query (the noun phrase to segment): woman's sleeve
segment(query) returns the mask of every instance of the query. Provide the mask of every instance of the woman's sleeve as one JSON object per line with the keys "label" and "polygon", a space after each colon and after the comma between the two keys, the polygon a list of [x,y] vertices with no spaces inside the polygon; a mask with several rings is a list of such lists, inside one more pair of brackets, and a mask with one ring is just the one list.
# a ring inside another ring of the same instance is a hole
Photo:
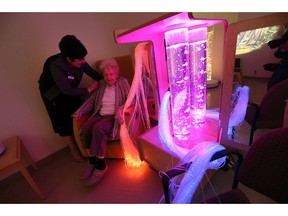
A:
{"label": "woman's sleeve", "polygon": [[99,72],[95,70],[86,62],[84,65],[84,73],[85,73],[92,78],[97,81],[101,80],[102,78],[103,80],[103,75]]}
{"label": "woman's sleeve", "polygon": [[51,73],[56,84],[61,91],[65,94],[72,96],[84,96],[89,94],[87,88],[73,88],[69,82],[67,78],[64,69],[60,66],[62,65],[52,64],[51,67]]}
{"label": "woman's sleeve", "polygon": [[88,113],[93,110],[96,96],[96,90],[81,106],[77,109],[75,113],[78,115],[83,115],[87,113]]}

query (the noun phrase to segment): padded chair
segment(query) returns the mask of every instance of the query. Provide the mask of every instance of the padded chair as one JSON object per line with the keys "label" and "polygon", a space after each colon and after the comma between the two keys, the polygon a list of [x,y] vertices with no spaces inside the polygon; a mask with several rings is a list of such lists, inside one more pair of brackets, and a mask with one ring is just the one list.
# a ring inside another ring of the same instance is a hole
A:
{"label": "padded chair", "polygon": [[[121,76],[127,78],[128,82],[131,84],[134,74],[134,67],[133,62],[132,55],[126,55],[124,56],[114,57],[119,65]],[[108,143],[106,151],[106,158],[113,158],[124,159],[124,154],[122,150],[122,148],[120,144],[120,140],[119,131],[114,140],[111,136],[108,139]],[[87,114],[82,116],[79,120],[73,118],[73,124],[74,136],[81,153],[83,157],[88,157],[87,149],[83,148],[82,139],[80,135],[80,128],[81,130],[83,124],[87,121],[91,114]],[[101,60],[100,60],[96,62],[96,68],[100,68],[99,67]]]}
{"label": "padded chair", "polygon": [[[286,162],[288,153],[288,128],[279,128],[270,131],[264,134],[254,141],[247,153],[244,159],[235,175],[234,180],[257,192],[266,196],[279,203],[288,203],[288,189],[287,185],[288,179],[288,163]],[[209,203],[231,203],[250,203],[249,199],[243,191],[235,187],[230,191],[226,192],[216,197],[209,198],[206,202]]]}
{"label": "padded chair", "polygon": [[[264,134],[255,140],[242,160],[242,157],[237,150],[232,150],[228,148],[215,154],[211,160],[217,159],[226,155],[236,154],[238,157],[234,171],[234,175],[232,187],[232,190],[210,198],[205,201],[207,203],[251,203],[248,196],[238,187],[239,183],[279,203],[288,203],[288,189],[287,185],[288,179],[288,163],[286,162],[288,153],[288,128],[279,128],[270,131]],[[166,180],[162,180],[163,188],[167,188],[166,184],[168,179],[182,173],[187,169],[182,169],[183,171],[176,173],[174,168],[163,175]],[[166,204],[170,202],[170,193],[164,190]]]}
{"label": "padded chair", "polygon": [[[144,125],[143,119],[137,112],[136,115],[132,115],[135,111],[135,105],[129,105],[124,113],[125,121],[127,125],[133,120],[133,134],[130,134],[131,136],[136,137],[145,132],[147,128],[147,125]],[[126,77],[131,86],[133,81],[135,71],[134,70],[134,65],[135,59],[134,55],[126,55],[124,56],[114,57],[119,65],[120,71],[120,76]],[[120,126],[118,133],[115,139],[111,137],[108,138],[108,143],[105,158],[119,158],[124,159],[124,155],[120,141]],[[83,123],[90,117],[89,113],[78,120],[73,117],[73,124],[74,134],[76,141],[81,153],[84,157],[88,157],[87,151],[83,148],[81,136],[80,136],[79,132],[82,127]],[[150,123],[154,125],[158,123],[155,119],[155,116],[157,116],[156,110],[156,106],[154,96],[149,95],[150,91],[148,91],[146,100],[148,112],[150,119]],[[145,45],[145,50],[149,51],[147,58],[145,58],[148,62],[152,72],[153,72],[154,57],[153,54],[153,47],[151,43]],[[100,68],[99,67],[101,60],[96,62],[96,68]],[[135,54],[135,48],[132,48],[132,53]]]}
{"label": "padded chair", "polygon": [[267,91],[259,105],[253,102],[249,102],[246,113],[245,120],[251,127],[249,141],[249,145],[251,145],[253,141],[254,133],[257,129],[272,129],[279,128],[283,126],[284,113],[286,104],[285,100],[288,99],[288,79],[277,84],[271,88]]}

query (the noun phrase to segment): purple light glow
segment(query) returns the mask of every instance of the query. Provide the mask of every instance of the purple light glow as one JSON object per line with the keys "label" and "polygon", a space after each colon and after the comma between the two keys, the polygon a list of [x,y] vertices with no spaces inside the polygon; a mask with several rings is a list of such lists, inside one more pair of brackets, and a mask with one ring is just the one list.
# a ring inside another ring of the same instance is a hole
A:
{"label": "purple light glow", "polygon": [[190,92],[191,102],[191,109],[192,125],[196,128],[203,126],[205,122],[206,102],[206,84],[207,80],[206,61],[207,32],[207,28],[202,28],[189,31],[189,50],[190,58],[189,62],[191,78],[191,88]]}
{"label": "purple light glow", "polygon": [[207,78],[206,63],[207,28],[202,28],[188,31],[188,28],[179,28],[181,29],[172,30],[165,33],[167,60],[167,67],[171,96],[171,109],[172,123],[173,127],[171,132],[176,140],[177,143],[181,145],[181,142],[189,140],[192,128],[192,124],[196,128],[203,126],[205,121],[206,103],[206,82]]}
{"label": "purple light glow", "polygon": [[[223,25],[223,32],[227,31],[228,22],[223,19],[194,18],[191,12],[186,12],[182,13],[170,13],[131,29],[118,29],[114,30],[114,35],[116,43],[120,44],[125,43],[141,42],[146,41],[151,41],[153,45],[155,68],[155,73],[152,73],[152,80],[155,80],[156,84],[154,87],[155,92],[153,91],[156,102],[156,112],[158,113],[161,106],[164,96],[169,88],[171,93],[177,85],[174,86],[170,76],[168,73],[168,65],[175,67],[174,62],[170,63],[167,62],[167,54],[170,50],[166,49],[170,47],[172,53],[172,47],[176,48],[176,42],[173,47],[171,44],[165,47],[164,42],[166,34],[164,33],[185,28],[189,31],[193,29],[206,28],[219,24]],[[186,78],[182,80],[186,88],[175,90],[179,93],[170,96],[170,105],[167,114],[169,113],[168,121],[171,126],[169,129],[171,137],[175,145],[184,147],[188,149],[200,140],[203,141],[216,141],[218,134],[218,127],[214,129],[214,125],[211,125],[209,120],[205,123],[204,127],[197,128],[192,125],[190,87],[190,80],[191,78],[189,70],[189,53],[187,53],[188,57],[187,56],[186,75],[178,75],[180,84],[180,77]],[[178,122],[178,127],[172,128],[173,120],[172,111],[173,105],[179,104],[176,110],[178,110],[182,115],[183,122],[181,121]],[[187,52],[189,51],[189,43],[188,39],[184,42],[188,45]],[[180,141],[176,139],[175,134],[179,136],[182,140]],[[188,137],[187,133],[194,134]],[[188,142],[182,139],[189,139]],[[166,123],[163,127],[167,127]],[[173,130],[177,129],[177,133]],[[184,131],[184,136],[182,135]]]}
{"label": "purple light glow", "polygon": [[189,67],[188,63],[189,59],[188,34],[188,28],[182,28],[174,30],[165,32],[166,47],[167,59],[167,64],[168,76],[170,85],[171,99],[171,106],[173,131],[171,131],[178,143],[182,141],[188,141],[191,129],[190,102],[190,82]]}
{"label": "purple light glow", "polygon": [[166,64],[165,52],[165,48],[163,45],[164,37],[164,33],[175,29],[184,28],[193,29],[197,28],[201,28],[211,26],[218,24],[222,24],[224,27],[224,31],[226,31],[228,24],[227,20],[221,19],[194,18],[190,12],[185,12],[183,13],[170,13],[161,17],[143,24],[137,27],[130,29],[118,29],[114,30],[114,35],[116,43],[120,44],[125,43],[141,42],[146,41],[151,41],[154,46],[154,54],[155,58],[157,79],[158,81],[157,85],[157,89],[159,96],[159,105],[161,104],[163,97],[167,90],[169,84],[168,79]]}

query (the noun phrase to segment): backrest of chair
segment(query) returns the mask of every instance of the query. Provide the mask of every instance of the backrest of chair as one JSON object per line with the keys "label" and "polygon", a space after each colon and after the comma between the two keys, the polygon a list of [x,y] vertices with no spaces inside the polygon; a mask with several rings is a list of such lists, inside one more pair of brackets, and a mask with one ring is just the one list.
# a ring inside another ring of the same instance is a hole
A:
{"label": "backrest of chair", "polygon": [[[257,128],[273,128],[282,127],[283,123],[284,112],[286,103],[285,101],[288,97],[288,79],[277,84],[267,91],[262,100],[260,106],[260,111],[258,116],[257,121],[262,121],[260,122],[264,125]],[[265,125],[267,122],[268,126]]]}
{"label": "backrest of chair", "polygon": [[279,128],[270,131],[264,134],[254,141],[246,155],[240,167],[238,175],[238,180],[244,185],[276,201],[282,203],[288,202],[288,189],[287,185],[288,181],[288,163],[287,159],[288,153],[288,128]]}
{"label": "backrest of chair", "polygon": [[[131,85],[133,80],[134,74],[134,70],[133,55],[125,55],[121,56],[113,57],[117,62],[119,66],[120,73],[119,75],[127,79],[130,85]],[[96,67],[99,71],[99,66],[102,60],[98,60],[97,62],[96,60]]]}

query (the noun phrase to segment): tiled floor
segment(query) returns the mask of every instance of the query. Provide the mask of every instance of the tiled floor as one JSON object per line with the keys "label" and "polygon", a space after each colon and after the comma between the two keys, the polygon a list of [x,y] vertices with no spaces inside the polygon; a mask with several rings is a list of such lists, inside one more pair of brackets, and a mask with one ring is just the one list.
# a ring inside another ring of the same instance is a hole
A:
{"label": "tiled floor", "polygon": [[0,203],[101,203],[158,203],[162,195],[161,186],[161,181],[157,172],[151,169],[145,164],[139,168],[126,167],[124,160],[114,159],[107,159],[108,171],[102,181],[94,187],[88,188],[84,184],[79,178],[82,172],[86,167],[88,163],[79,163],[74,161],[70,155],[69,150],[65,148],[52,156],[38,163],[39,170],[35,171],[31,168],[30,172],[35,180],[40,186],[47,198],[44,200],[38,198],[20,173],[15,174],[5,179],[0,182]]}
{"label": "tiled floor", "polygon": [[[163,203],[162,197],[163,193],[161,181],[158,172],[150,168],[148,164],[144,164],[139,168],[126,167],[124,160],[114,159],[108,159],[107,162],[109,169],[102,181],[98,185],[91,187],[86,187],[79,177],[81,173],[86,167],[86,163],[79,163],[74,161],[71,157],[68,148],[63,149],[52,156],[38,163],[39,170],[35,171],[30,169],[31,174],[35,180],[40,186],[47,198],[43,200],[38,197],[31,188],[19,172],[5,179],[0,182],[0,203],[29,204],[39,204],[43,203],[56,204],[109,204],[152,204]],[[223,192],[231,188],[233,172],[232,170],[226,171],[218,170],[210,181],[217,193]],[[255,203],[270,203],[270,200],[260,195],[245,188],[240,185],[240,188],[244,188]],[[206,198],[214,194],[208,183],[204,190]],[[194,199],[195,203],[202,202],[202,196]]]}
{"label": "tiled floor", "polygon": [[[43,200],[36,195],[20,173],[17,173],[1,181],[0,182],[0,203],[25,203],[29,204],[54,203],[60,203],[65,204],[69,203],[102,204],[151,204],[164,203],[161,200],[163,193],[161,181],[158,172],[150,168],[146,162],[141,168],[135,168],[127,167],[123,160],[115,159],[106,159],[109,169],[105,177],[98,185],[88,188],[78,179],[87,164],[75,162],[71,157],[68,148],[64,149],[39,162],[38,161],[39,170],[35,171],[29,168],[31,174],[35,180],[40,186],[47,198]],[[221,192],[230,189],[232,181],[232,169],[227,172],[219,170],[210,180],[217,192]],[[253,202],[258,203],[271,203],[272,201],[241,186],[246,191]],[[204,190],[207,198],[213,193],[208,184]],[[196,203],[202,201],[202,196],[193,198]]]}

